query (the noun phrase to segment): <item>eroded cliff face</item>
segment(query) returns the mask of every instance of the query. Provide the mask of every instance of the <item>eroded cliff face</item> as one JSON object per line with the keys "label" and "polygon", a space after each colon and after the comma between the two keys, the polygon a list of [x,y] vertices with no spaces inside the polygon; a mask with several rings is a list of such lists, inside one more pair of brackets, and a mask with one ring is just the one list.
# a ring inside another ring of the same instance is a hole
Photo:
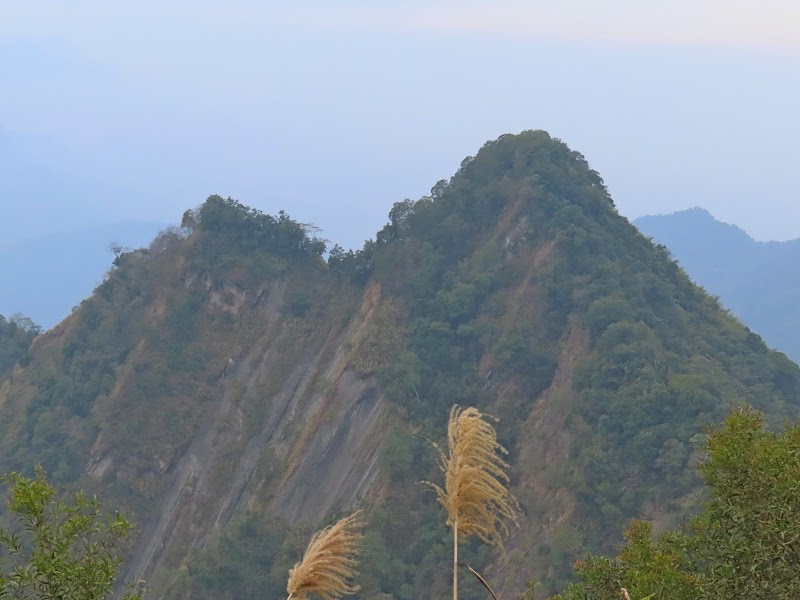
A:
{"label": "eroded cliff face", "polygon": [[[378,504],[392,484],[379,469],[380,443],[393,421],[391,403],[373,375],[375,358],[355,355],[361,351],[387,352],[382,339],[400,310],[375,281],[362,288],[320,280],[309,286],[307,271],[260,283],[212,280],[188,269],[178,250],[146,260],[165,263],[160,269],[168,290],[155,289],[132,308],[131,325],[119,326],[117,336],[126,340],[106,392],[94,400],[92,437],[82,439],[88,449],[79,480],[135,514],[142,528],[123,573],[125,581],[143,580],[160,590],[241,511],[250,511],[313,527],[334,514]],[[520,439],[514,452],[534,466],[515,468],[516,493],[521,497],[540,496],[546,465],[534,459],[538,451],[547,450],[549,463],[563,459],[566,445],[557,423],[568,409],[571,367],[586,345],[585,334],[576,327],[564,341],[564,360],[553,383],[535,404],[523,408],[531,435]],[[535,274],[555,260],[553,242],[525,246],[531,225],[522,213],[525,197],[517,196],[487,237],[502,249],[498,261],[525,263],[525,274],[508,289],[513,309],[503,316],[501,328],[506,334],[536,311]],[[509,592],[520,590],[529,575],[528,561],[541,540],[529,546],[532,523],[523,518],[521,531],[511,537],[508,554],[501,556],[497,572]],[[507,404],[517,405],[524,392],[516,379],[493,375],[496,360],[488,351],[480,358],[478,372],[501,415]],[[82,327],[80,312],[41,340],[38,362],[55,361]],[[203,331],[176,348],[177,358],[164,349],[163,340],[173,333],[176,314],[190,300],[198,316],[190,323]],[[22,371],[2,393],[1,401],[15,400],[19,411],[36,396],[37,379]],[[193,374],[169,372],[162,365],[203,350],[200,368],[188,365]],[[571,502],[565,488],[557,493],[550,521],[567,519]],[[311,293],[314,301],[295,314],[291,305]],[[149,397],[141,393],[142,380],[154,378],[157,385]],[[534,531],[543,532],[553,528],[536,523]],[[185,382],[186,388],[177,388],[171,381]]]}
{"label": "eroded cliff face", "polygon": [[[185,239],[175,238],[157,252],[135,254],[136,265],[110,272],[109,279],[77,313],[40,339],[32,355],[33,369],[20,369],[0,390],[6,455],[23,445],[36,457],[36,431],[58,414],[67,418],[59,425],[71,449],[69,479],[100,494],[107,503],[129,512],[142,528],[123,573],[125,581],[145,580],[157,588],[170,580],[192,552],[196,552],[239,511],[246,510],[281,518],[291,525],[315,525],[329,515],[356,506],[368,493],[378,477],[377,457],[382,433],[387,425],[387,402],[373,377],[356,373],[350,364],[354,338],[368,326],[383,297],[378,283],[362,288],[333,282],[317,261],[260,282],[252,277],[214,278],[187,267]],[[53,398],[54,409],[36,412],[37,398],[52,372],[56,380],[72,386],[69,370],[80,351],[71,350],[82,337],[91,340],[97,329],[108,329],[105,352],[114,359],[107,367],[93,353],[87,361],[95,373],[101,367],[109,374],[82,416]],[[58,467],[67,461],[55,460],[49,465],[52,477],[59,479]]]}
{"label": "eroded cliff face", "polygon": [[[367,325],[381,297],[379,285],[370,287],[349,323],[317,322],[311,334],[289,348],[291,332],[281,313],[287,286],[281,281],[270,288],[261,311],[265,331],[224,376],[219,397],[194,441],[167,471],[152,517],[144,529],[125,576],[129,580],[157,581],[169,576],[169,569],[180,565],[193,550],[204,545],[215,530],[226,525],[239,509],[265,510],[290,522],[316,524],[330,514],[351,508],[363,499],[378,476],[377,461],[381,432],[386,428],[386,402],[373,379],[356,376],[349,364],[349,346],[355,332]],[[283,357],[288,351],[295,359],[287,369]],[[92,463],[101,463],[104,458],[94,455]]]}
{"label": "eroded cliff face", "polygon": [[[503,552],[484,552],[464,546],[505,597],[515,595],[534,576],[553,592],[568,576],[575,556],[611,548],[627,518],[643,515],[664,522],[691,509],[698,495],[696,437],[703,425],[720,419],[734,398],[791,418],[800,407],[800,371],[735,321],[617,213],[600,179],[578,154],[539,131],[493,141],[427,198],[395,204],[386,227],[358,254],[334,250],[324,262],[321,243],[285,215],[271,217],[214,196],[185,221],[187,230],[165,232],[149,248],[122,255],[102,285],[71,317],[38,340],[0,389],[0,458],[6,471],[42,463],[57,483],[71,483],[100,494],[106,505],[126,511],[142,528],[124,568],[125,581],[144,579],[167,598],[239,596],[238,580],[217,578],[217,544],[242,516],[277,520],[298,533],[291,556],[301,551],[310,528],[356,508],[365,508],[370,554],[363,562],[363,599],[429,599],[448,593],[448,536],[441,511],[419,481],[439,477],[429,439],[442,440],[447,413],[454,403],[475,405],[498,418],[497,433],[510,452],[511,481],[522,510]],[[250,561],[238,579],[259,576],[278,559],[273,547],[267,555],[235,555]],[[280,591],[287,566],[282,563],[268,584]],[[466,589],[464,599],[479,598],[483,591]]]}

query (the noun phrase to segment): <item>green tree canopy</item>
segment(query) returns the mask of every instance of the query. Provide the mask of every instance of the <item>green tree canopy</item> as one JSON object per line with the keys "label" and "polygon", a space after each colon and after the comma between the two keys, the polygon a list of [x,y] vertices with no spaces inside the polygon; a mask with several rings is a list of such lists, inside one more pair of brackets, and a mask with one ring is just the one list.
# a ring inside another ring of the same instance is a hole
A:
{"label": "green tree canopy", "polygon": [[0,381],[25,354],[36,336],[40,332],[40,328],[28,318],[21,315],[15,315],[8,319],[0,315]]}
{"label": "green tree canopy", "polygon": [[627,544],[616,559],[594,556],[575,565],[580,581],[554,600],[573,600],[589,598],[607,600],[620,598],[620,588],[626,588],[634,600],[646,597],[656,600],[718,600],[734,598],[765,599],[800,597],[800,446],[800,422],[779,433],[765,430],[762,414],[750,409],[738,409],[728,416],[719,429],[708,432],[707,458],[699,468],[710,490],[703,511],[680,532],[666,532],[653,541],[649,524],[635,520],[626,532]]}
{"label": "green tree canopy", "polygon": [[[6,505],[19,528],[0,528],[0,597],[23,600],[98,600],[110,598],[116,581],[117,571],[122,561],[121,546],[133,527],[119,512],[109,516],[102,514],[98,501],[79,491],[63,499],[47,480],[43,469],[37,468],[33,479],[14,472],[2,479],[11,486]],[[123,596],[123,600],[139,600],[142,593],[131,591]]]}

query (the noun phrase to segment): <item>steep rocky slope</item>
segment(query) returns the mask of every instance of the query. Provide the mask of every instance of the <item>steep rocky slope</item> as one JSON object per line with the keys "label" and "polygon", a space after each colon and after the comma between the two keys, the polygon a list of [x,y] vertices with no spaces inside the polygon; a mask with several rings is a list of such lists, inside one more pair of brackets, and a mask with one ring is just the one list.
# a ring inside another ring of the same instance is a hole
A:
{"label": "steep rocky slope", "polygon": [[[143,526],[125,575],[149,580],[160,594],[175,598],[228,598],[279,594],[286,570],[311,528],[359,505],[367,509],[368,529],[361,598],[435,598],[447,590],[447,535],[439,508],[418,481],[437,477],[428,439],[440,439],[450,404],[474,404],[499,417],[498,432],[511,451],[512,479],[524,512],[502,555],[469,543],[463,556],[486,569],[507,598],[534,576],[554,590],[578,553],[611,548],[625,519],[643,515],[663,525],[692,509],[700,491],[693,469],[702,425],[718,421],[734,402],[753,403],[778,419],[797,414],[800,403],[800,370],[733,319],[616,212],[601,179],[578,154],[543,132],[528,132],[489,143],[449,181],[437,184],[427,198],[395,204],[386,227],[358,253],[333,250],[325,263],[322,244],[284,214],[272,218],[217,196],[185,215],[181,229],[163,233],[148,249],[121,255],[109,277],[73,316],[38,340],[27,361],[0,390],[0,458],[7,467],[25,469],[41,461],[53,476],[101,492],[106,502],[126,509]],[[464,598],[480,597],[465,581]]]}

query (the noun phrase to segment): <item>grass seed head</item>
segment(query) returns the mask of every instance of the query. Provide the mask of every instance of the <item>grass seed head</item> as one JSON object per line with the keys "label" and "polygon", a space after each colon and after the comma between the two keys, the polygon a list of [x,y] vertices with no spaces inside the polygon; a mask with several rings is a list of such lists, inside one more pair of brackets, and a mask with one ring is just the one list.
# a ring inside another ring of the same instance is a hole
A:
{"label": "grass seed head", "polygon": [[508,452],[497,441],[496,433],[487,416],[475,408],[462,408],[455,405],[451,410],[448,426],[448,448],[446,454],[440,450],[440,465],[445,477],[445,487],[430,484],[437,492],[439,502],[446,509],[448,516],[447,524],[453,526],[457,521],[459,533],[474,535],[489,544],[502,546],[502,534],[508,532],[508,522],[516,524],[517,501],[507,488],[509,479],[505,471],[509,467],[501,457]]}
{"label": "grass seed head", "polygon": [[290,599],[299,600],[307,600],[309,594],[315,594],[324,600],[336,600],[344,595],[356,592],[358,588],[351,583],[356,574],[358,544],[362,537],[361,529],[363,525],[359,511],[318,532],[311,539],[301,562],[297,563],[290,571],[287,589]]}

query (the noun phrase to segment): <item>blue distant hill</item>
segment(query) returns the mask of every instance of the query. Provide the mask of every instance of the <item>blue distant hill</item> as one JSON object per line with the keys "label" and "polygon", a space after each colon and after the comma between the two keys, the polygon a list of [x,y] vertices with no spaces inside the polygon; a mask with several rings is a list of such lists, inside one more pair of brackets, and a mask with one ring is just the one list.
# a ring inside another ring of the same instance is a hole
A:
{"label": "blue distant hill", "polygon": [[114,256],[108,248],[111,243],[133,248],[146,246],[165,225],[153,222],[124,222],[46,235],[31,239],[0,244],[0,314],[8,316],[17,313],[25,314],[47,330],[69,315],[72,309],[91,293],[111,266]]}
{"label": "blue distant hill", "polygon": [[800,362],[800,239],[784,242],[757,242],[739,227],[718,221],[707,211],[700,207],[670,214],[642,217],[633,221],[639,229],[657,243],[665,245],[691,277],[711,293],[719,297],[722,303],[754,331],[762,336],[768,345],[785,353],[796,362]]}

